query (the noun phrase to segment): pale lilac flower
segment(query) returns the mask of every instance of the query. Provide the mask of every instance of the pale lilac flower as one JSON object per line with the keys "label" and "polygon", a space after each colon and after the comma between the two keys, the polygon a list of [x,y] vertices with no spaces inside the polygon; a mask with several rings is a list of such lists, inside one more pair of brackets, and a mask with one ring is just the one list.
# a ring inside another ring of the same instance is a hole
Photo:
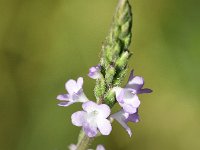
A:
{"label": "pale lilac flower", "polygon": [[133,69],[130,74],[130,76],[127,85],[124,87],[126,88],[116,87],[112,90],[114,90],[116,94],[116,98],[119,103],[119,104],[124,110],[126,112],[130,114],[132,114],[136,112],[140,104],[140,101],[137,95],[138,94],[144,93],[148,93],[152,92],[152,90],[145,88],[147,89],[142,89],[143,85],[144,85],[144,81],[142,77],[136,76],[133,75]]}
{"label": "pale lilac flower", "polygon": [[[74,144],[72,144],[68,147],[69,149],[70,150],[76,150],[77,148],[78,147]],[[105,150],[104,146],[102,145],[97,145],[96,150]],[[87,149],[90,150],[94,150],[92,149]]]}
{"label": "pale lilac flower", "polygon": [[144,85],[144,79],[142,77],[138,76],[134,76],[134,71],[132,70],[130,74],[128,82],[126,86],[124,87],[127,89],[131,90],[133,93],[138,94],[146,93],[150,93],[153,91],[150,89],[146,88],[142,89],[142,88]]}
{"label": "pale lilac flower", "polygon": [[77,81],[71,79],[66,82],[65,87],[68,93],[69,94],[62,94],[57,96],[57,99],[61,101],[58,105],[60,106],[64,106],[65,107],[77,102],[84,102],[88,101],[88,99],[85,95],[82,88],[83,84],[83,78],[81,77],[80,76],[77,80]]}
{"label": "pale lilac flower", "polygon": [[114,90],[116,94],[116,98],[119,104],[124,110],[126,112],[130,114],[132,114],[136,112],[140,104],[140,101],[137,95],[133,93],[132,92],[131,90],[124,88],[119,87],[116,87],[112,90]]}
{"label": "pale lilac flower", "polygon": [[91,101],[89,101],[82,104],[82,107],[84,111],[80,111],[73,113],[71,117],[72,121],[73,124],[77,126],[82,126],[83,129],[87,136],[92,137],[96,136],[99,130],[102,135],[109,135],[112,129],[110,121],[107,119],[106,119],[110,114],[110,107],[105,104],[101,104],[99,105]]}
{"label": "pale lilac flower", "polygon": [[101,78],[102,74],[101,76],[101,66],[99,65],[95,66],[94,66],[89,69],[89,71],[88,76],[93,79],[97,79]]}
{"label": "pale lilac flower", "polygon": [[125,129],[128,133],[131,138],[132,133],[131,129],[128,127],[127,123],[130,122],[135,122],[135,123],[139,122],[139,117],[138,112],[137,112],[133,114],[126,113],[123,109],[111,115],[110,117],[118,121]]}

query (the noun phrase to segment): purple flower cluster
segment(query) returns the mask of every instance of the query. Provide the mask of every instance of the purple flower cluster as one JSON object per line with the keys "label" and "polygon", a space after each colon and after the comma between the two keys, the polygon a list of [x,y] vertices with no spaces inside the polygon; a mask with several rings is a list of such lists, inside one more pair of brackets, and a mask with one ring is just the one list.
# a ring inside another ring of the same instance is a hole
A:
{"label": "purple flower cluster", "polygon": [[[83,91],[83,78],[81,77],[78,78],[77,81],[73,80],[72,79],[66,82],[65,87],[68,93],[66,94],[57,95],[57,99],[60,100],[59,106],[63,106],[65,107],[77,102],[81,102],[83,110],[73,113],[71,117],[72,123],[76,126],[82,127],[83,130],[88,137],[95,137],[99,132],[103,135],[109,135],[112,129],[111,120],[115,119],[118,122],[123,126],[130,136],[132,135],[131,129],[127,125],[128,122],[138,122],[139,120],[138,110],[140,105],[140,101],[137,94],[150,93],[153,91],[144,87],[143,89],[144,83],[144,79],[138,76],[134,76],[134,73],[132,69],[128,82],[124,88],[120,87],[115,87],[112,89],[115,93],[117,102],[121,106],[121,110],[113,114],[112,114],[109,106],[105,104],[98,104],[88,99],[85,95]],[[93,79],[97,80],[103,77],[101,73],[101,67],[102,66],[98,65],[90,68],[88,76]],[[77,145],[71,145],[71,149]],[[99,149],[104,149],[101,145]]]}
{"label": "purple flower cluster", "polygon": [[144,84],[144,80],[143,78],[138,76],[134,76],[134,71],[132,70],[130,74],[128,82],[124,88],[118,87],[113,88],[116,94],[116,99],[122,108],[119,112],[115,112],[117,113],[111,115],[110,117],[116,120],[123,126],[130,136],[132,135],[132,133],[126,122],[139,122],[139,120],[138,109],[140,105],[140,101],[137,95],[138,94],[147,93],[151,93],[152,91],[152,90],[145,88],[146,89],[142,89]]}

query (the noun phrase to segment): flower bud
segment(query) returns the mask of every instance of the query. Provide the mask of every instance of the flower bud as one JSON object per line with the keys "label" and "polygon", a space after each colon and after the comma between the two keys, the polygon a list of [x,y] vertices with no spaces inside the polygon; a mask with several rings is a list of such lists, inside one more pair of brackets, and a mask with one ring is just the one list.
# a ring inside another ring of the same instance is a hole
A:
{"label": "flower bud", "polygon": [[117,67],[121,70],[122,70],[126,67],[128,60],[129,56],[129,52],[127,51],[126,51],[122,53],[121,57],[118,58],[116,64]]}

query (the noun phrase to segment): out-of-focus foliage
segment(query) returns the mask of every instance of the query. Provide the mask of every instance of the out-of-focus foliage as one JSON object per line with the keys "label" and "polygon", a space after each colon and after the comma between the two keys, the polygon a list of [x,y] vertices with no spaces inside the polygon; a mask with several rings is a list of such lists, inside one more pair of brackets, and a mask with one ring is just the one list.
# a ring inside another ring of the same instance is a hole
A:
{"label": "out-of-focus foliage", "polygon": [[[5,150],[65,150],[70,143],[75,143],[78,135],[79,129],[71,124],[70,117],[73,112],[81,109],[80,104],[74,105],[67,108],[58,107],[55,98],[58,94],[65,92],[64,87],[64,83],[71,78],[75,79],[79,76],[83,76],[85,80],[84,89],[88,96],[94,100],[93,89],[95,82],[87,77],[88,67],[95,65],[99,62],[99,55],[102,43],[109,30],[117,0],[59,0],[55,1],[51,0],[1,0],[0,3],[0,149]],[[108,150],[189,150],[200,150],[200,99],[200,85],[199,81],[200,73],[200,41],[200,18],[200,1],[196,0],[130,0],[133,7],[134,16],[133,35],[132,44],[130,48],[133,53],[133,57],[129,63],[130,69],[134,67],[136,74],[144,77],[146,82],[145,86],[154,90],[153,94],[140,96],[142,103],[140,108],[141,122],[137,124],[130,124],[134,132],[133,136],[131,139],[121,126],[114,121],[113,130],[110,136],[106,137],[100,137],[95,140],[93,147],[98,143],[103,143]]]}

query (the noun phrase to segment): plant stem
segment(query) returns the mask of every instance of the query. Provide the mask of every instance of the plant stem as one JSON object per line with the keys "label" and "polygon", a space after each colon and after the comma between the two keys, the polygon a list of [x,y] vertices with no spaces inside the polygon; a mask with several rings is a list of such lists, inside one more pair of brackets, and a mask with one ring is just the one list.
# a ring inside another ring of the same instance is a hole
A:
{"label": "plant stem", "polygon": [[87,150],[94,138],[91,138],[87,136],[83,130],[81,130],[79,134],[79,137],[77,145],[77,149],[75,150]]}

